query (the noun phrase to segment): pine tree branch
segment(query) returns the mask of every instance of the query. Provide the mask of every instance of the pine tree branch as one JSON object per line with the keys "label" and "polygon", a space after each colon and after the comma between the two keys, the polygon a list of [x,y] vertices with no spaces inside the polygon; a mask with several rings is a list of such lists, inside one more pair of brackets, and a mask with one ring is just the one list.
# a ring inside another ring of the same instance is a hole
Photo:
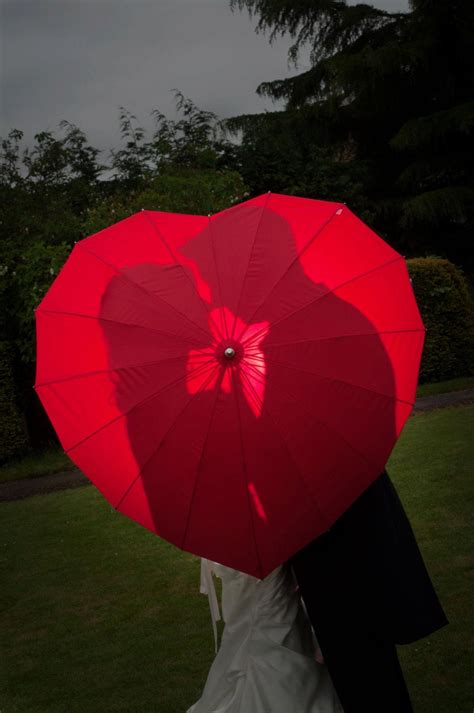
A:
{"label": "pine tree branch", "polygon": [[312,64],[349,46],[364,32],[370,28],[379,27],[394,17],[398,17],[401,13],[390,13],[367,4],[347,5],[345,0],[230,0],[231,10],[247,10],[251,17],[259,16],[256,31],[260,33],[270,32],[269,38],[271,43],[279,36],[289,35],[294,41],[289,53],[289,60],[296,63],[301,49],[305,46],[310,46]]}
{"label": "pine tree branch", "polygon": [[464,223],[472,218],[472,207],[474,200],[474,185],[468,186],[452,186],[422,193],[404,202],[402,206],[402,214],[400,222],[402,226],[407,228],[422,224],[438,227],[445,222],[456,223]]}
{"label": "pine tree branch", "polygon": [[396,135],[391,139],[390,144],[393,148],[400,150],[414,150],[423,147],[435,145],[449,134],[459,133],[469,135],[474,127],[474,100],[453,107],[447,110],[441,111],[409,121],[403,125]]}

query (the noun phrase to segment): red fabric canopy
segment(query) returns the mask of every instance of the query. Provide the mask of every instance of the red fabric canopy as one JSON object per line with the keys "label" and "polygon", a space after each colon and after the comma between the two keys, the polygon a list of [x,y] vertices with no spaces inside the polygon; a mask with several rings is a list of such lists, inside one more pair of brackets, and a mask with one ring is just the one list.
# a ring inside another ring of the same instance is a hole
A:
{"label": "red fabric canopy", "polygon": [[403,258],[352,213],[345,205],[268,193],[210,217],[143,211],[77,243],[37,310],[37,362],[36,389],[66,452],[116,509],[185,550],[262,577],[327,528],[381,472],[413,407],[424,332]]}

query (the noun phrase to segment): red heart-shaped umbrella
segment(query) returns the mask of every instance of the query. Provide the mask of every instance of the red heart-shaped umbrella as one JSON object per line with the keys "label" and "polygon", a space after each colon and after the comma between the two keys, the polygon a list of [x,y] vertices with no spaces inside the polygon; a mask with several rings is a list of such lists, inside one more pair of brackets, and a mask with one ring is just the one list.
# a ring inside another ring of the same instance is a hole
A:
{"label": "red heart-shaped umbrella", "polygon": [[143,211],[77,243],[36,311],[37,339],[36,389],[66,452],[116,509],[184,549],[262,578],[317,535],[325,531],[381,472],[412,408],[425,333],[403,258],[354,215],[345,205],[268,193],[210,217]]}

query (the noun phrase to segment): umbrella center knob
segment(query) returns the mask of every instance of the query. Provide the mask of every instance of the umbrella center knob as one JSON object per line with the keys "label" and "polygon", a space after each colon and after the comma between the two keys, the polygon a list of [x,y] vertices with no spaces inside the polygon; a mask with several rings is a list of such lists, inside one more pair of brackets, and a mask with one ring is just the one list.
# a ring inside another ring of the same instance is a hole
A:
{"label": "umbrella center knob", "polygon": [[224,352],[225,357],[228,359],[232,359],[235,355],[235,350],[231,347],[227,347]]}

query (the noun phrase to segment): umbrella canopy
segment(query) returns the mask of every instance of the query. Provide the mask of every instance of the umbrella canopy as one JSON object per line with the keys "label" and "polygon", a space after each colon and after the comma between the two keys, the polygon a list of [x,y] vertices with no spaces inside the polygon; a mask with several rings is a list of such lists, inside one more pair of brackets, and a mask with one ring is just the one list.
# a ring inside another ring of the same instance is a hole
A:
{"label": "umbrella canopy", "polygon": [[262,578],[319,534],[326,530],[382,471],[413,406],[425,332],[403,258],[342,204],[268,193],[209,217],[143,211],[77,243],[36,311],[37,359],[36,389],[66,452],[116,509],[185,550]]}

